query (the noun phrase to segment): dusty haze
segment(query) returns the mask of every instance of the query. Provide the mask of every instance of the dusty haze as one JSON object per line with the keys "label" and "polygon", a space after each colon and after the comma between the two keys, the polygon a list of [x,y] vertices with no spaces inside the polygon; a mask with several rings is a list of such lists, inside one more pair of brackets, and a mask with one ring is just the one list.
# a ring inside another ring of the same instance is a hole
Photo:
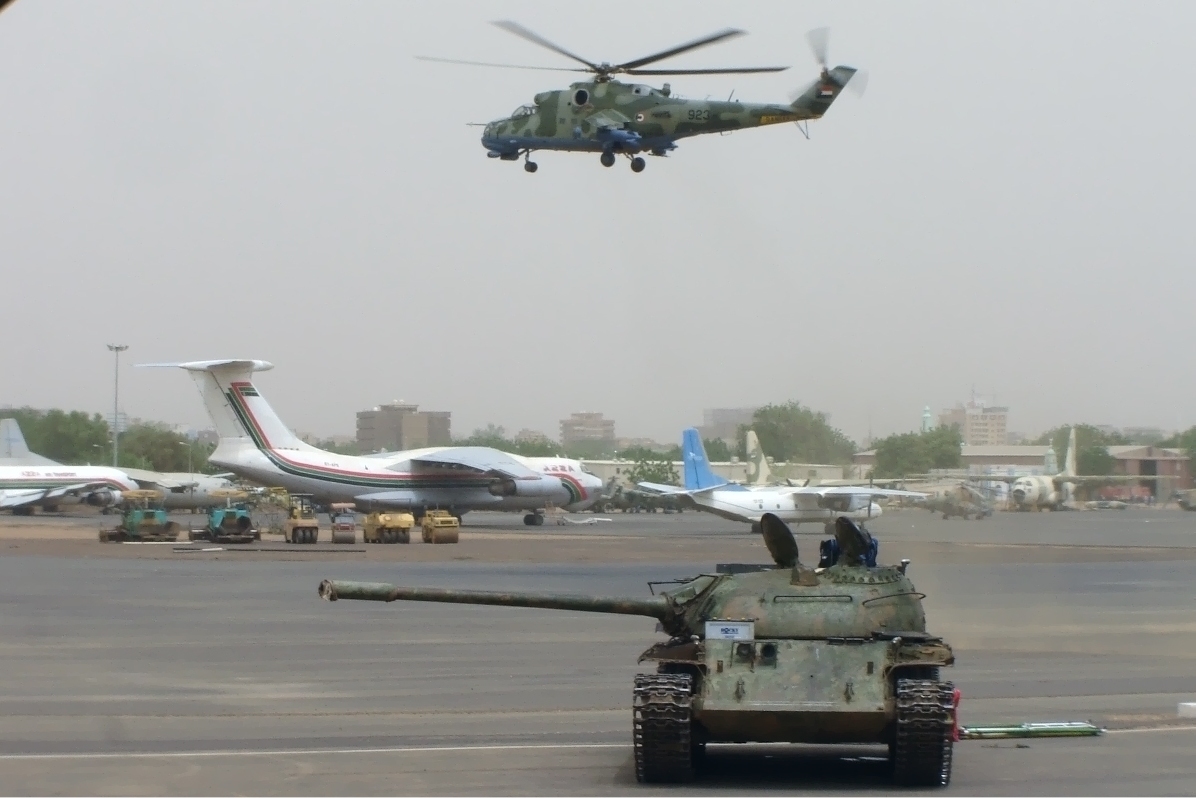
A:
{"label": "dusty haze", "polygon": [[[937,411],[977,390],[1011,406],[1010,428],[1032,432],[1071,420],[1181,428],[1196,424],[1192,253],[1194,5],[1183,3],[635,3],[634,13],[598,13],[577,3],[215,2],[191,3],[19,0],[0,16],[0,258],[4,259],[0,403],[106,411],[112,399],[109,342],[130,344],[124,363],[236,356],[274,361],[259,386],[291,426],[319,434],[352,433],[355,411],[396,397],[452,412],[457,435],[489,422],[557,433],[557,420],[578,409],[600,410],[617,420],[619,434],[673,440],[707,408],[799,399],[857,438],[917,428],[924,404]],[[863,101],[845,94],[805,140],[791,125],[689,140],[636,176],[622,162],[603,170],[596,155],[540,153],[538,174],[486,159],[475,127],[573,79],[566,73],[512,71],[416,62],[415,54],[552,66],[571,65],[486,23],[509,17],[593,60],[625,61],[731,24],[752,35],[661,64],[680,67],[792,64],[780,75],[672,77],[673,90],[688,97],[784,98],[817,74],[803,32],[831,25],[831,61],[867,68],[872,79]],[[208,426],[196,389],[183,373],[122,369],[122,408],[132,416]]]}

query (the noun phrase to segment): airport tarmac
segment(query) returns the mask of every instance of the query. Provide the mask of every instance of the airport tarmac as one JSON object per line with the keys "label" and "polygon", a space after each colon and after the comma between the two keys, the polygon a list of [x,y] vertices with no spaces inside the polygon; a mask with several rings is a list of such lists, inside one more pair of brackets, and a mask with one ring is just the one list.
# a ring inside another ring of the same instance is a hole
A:
{"label": "airport tarmac", "polygon": [[[657,637],[650,619],[506,608],[424,604],[325,603],[315,596],[321,578],[381,580],[430,586],[643,595],[649,580],[688,576],[724,561],[764,561],[766,554],[745,528],[702,514],[617,516],[601,525],[527,529],[518,517],[470,514],[458,546],[354,546],[335,553],[256,552],[176,553],[173,547],[101,545],[93,539],[96,517],[0,518],[0,647],[6,677],[0,684],[0,792],[7,794],[531,794],[892,792],[876,749],[722,747],[714,750],[700,782],[675,789],[638,787],[631,768],[629,701],[636,656]],[[919,510],[891,513],[873,523],[884,560],[912,557],[911,576],[926,598],[930,628],[953,644],[959,662],[949,675],[963,691],[962,723],[1093,719],[1111,729],[1099,739],[961,742],[949,794],[1192,794],[1196,784],[1190,759],[1196,723],[1176,717],[1176,703],[1196,700],[1196,588],[1191,577],[1196,550],[1196,514],[1134,509],[1124,512],[1001,514],[984,521],[946,521]],[[816,550],[817,534],[799,536],[803,552]]]}

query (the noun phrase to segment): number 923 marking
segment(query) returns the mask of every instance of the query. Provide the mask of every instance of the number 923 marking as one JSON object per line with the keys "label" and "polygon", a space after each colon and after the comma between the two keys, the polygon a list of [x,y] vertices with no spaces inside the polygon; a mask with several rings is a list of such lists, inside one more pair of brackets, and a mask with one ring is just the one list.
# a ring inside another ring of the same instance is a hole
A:
{"label": "number 923 marking", "polygon": [[694,121],[709,121],[710,117],[710,111],[707,109],[702,110],[694,109],[690,109],[687,113],[687,119]]}

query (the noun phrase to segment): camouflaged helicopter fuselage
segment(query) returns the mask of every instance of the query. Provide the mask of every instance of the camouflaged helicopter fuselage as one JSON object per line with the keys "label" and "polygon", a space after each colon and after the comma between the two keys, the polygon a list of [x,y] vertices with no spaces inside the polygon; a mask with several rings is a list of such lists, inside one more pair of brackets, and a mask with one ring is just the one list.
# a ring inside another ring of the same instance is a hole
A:
{"label": "camouflaged helicopter fuselage", "polygon": [[521,107],[513,116],[487,124],[481,141],[492,157],[512,159],[525,151],[544,150],[666,154],[679,139],[709,133],[721,133],[773,124],[821,118],[855,70],[838,66],[832,73],[837,81],[819,81],[791,104],[682,99],[662,90],[640,84],[627,84],[616,80],[573,83],[569,89],[544,92],[535,96],[535,104]]}

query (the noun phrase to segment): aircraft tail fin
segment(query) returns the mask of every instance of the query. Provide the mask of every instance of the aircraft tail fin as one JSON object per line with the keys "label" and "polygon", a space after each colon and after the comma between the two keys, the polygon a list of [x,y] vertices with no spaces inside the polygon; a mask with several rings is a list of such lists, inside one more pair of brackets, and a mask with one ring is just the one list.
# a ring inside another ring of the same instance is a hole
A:
{"label": "aircraft tail fin", "polygon": [[682,454],[684,470],[684,483],[685,489],[691,491],[715,487],[727,484],[727,480],[721,478],[714,474],[711,468],[699,433],[696,428],[689,428],[683,431]]}
{"label": "aircraft tail fin", "polygon": [[10,461],[14,465],[56,465],[55,461],[30,452],[18,422],[15,418],[0,419],[0,460]]}
{"label": "aircraft tail fin", "polygon": [[1065,461],[1063,473],[1064,476],[1077,476],[1076,458],[1077,454],[1076,437],[1076,430],[1074,426],[1070,430],[1069,435],[1068,444],[1065,456]]}
{"label": "aircraft tail fin", "polygon": [[772,484],[772,474],[766,458],[761,447],[756,433],[749,429],[746,433],[747,484],[757,486],[763,486]]}
{"label": "aircraft tail fin", "polygon": [[219,435],[221,446],[250,444],[261,450],[310,450],[314,448],[300,440],[282,421],[254,386],[251,379],[254,372],[268,370],[274,367],[271,363],[259,360],[235,360],[231,359],[164,364],[144,364],[148,366],[168,366],[181,368],[189,372],[199,388],[207,411]]}
{"label": "aircraft tail fin", "polygon": [[823,72],[820,78],[804,89],[794,94],[792,98],[791,108],[806,118],[819,118],[825,114],[833,103],[855,75],[858,70],[847,66],[837,66]]}
{"label": "aircraft tail fin", "polygon": [[13,418],[5,418],[0,421],[0,458],[13,459],[23,459],[31,455],[17,421]]}

